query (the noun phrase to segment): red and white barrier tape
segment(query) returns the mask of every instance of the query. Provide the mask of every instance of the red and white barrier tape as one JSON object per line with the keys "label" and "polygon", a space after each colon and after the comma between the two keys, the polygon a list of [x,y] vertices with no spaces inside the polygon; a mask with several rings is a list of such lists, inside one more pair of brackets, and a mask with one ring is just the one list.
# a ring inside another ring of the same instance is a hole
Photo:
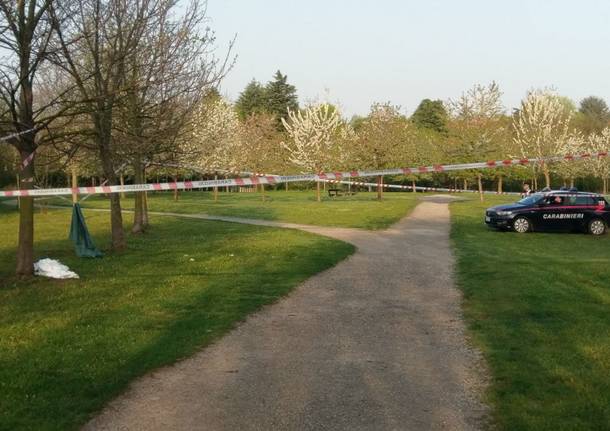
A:
{"label": "red and white barrier tape", "polygon": [[[33,128],[21,132],[17,132],[0,138],[0,142],[6,141],[37,130],[37,128]],[[21,171],[24,171],[32,162],[34,158],[36,149],[22,161],[21,166]],[[21,180],[21,182],[33,182],[33,178],[26,178]]]}
{"label": "red and white barrier tape", "polygon": [[191,165],[182,164],[168,163],[150,162],[150,165],[164,167],[176,168],[181,169],[185,169],[209,175],[212,174],[222,173],[226,175],[243,176],[255,176],[259,177],[268,176],[276,177],[279,175],[247,171],[242,171],[233,169],[219,168],[202,168]]}
{"label": "red and white barrier tape", "polygon": [[[423,192],[438,192],[461,193],[479,193],[478,190],[447,188],[433,187],[415,186],[415,189]],[[371,187],[378,187],[379,184],[375,183],[351,181],[327,180],[322,180],[328,183],[332,183],[345,184],[354,186]],[[403,190],[413,190],[413,186],[408,185],[384,184],[380,184],[383,188]],[[521,193],[513,192],[483,191],[483,194],[504,195],[521,195]]]}
{"label": "red and white barrier tape", "polygon": [[33,128],[24,131],[18,132],[2,137],[0,137],[0,142],[9,140],[20,136],[37,130],[37,128]]}
{"label": "red and white barrier tape", "polygon": [[333,172],[325,173],[282,176],[281,175],[255,176],[244,178],[200,181],[191,181],[149,184],[119,185],[99,187],[62,188],[34,190],[21,190],[0,192],[0,197],[35,196],[44,196],[82,194],[101,194],[142,191],[176,190],[193,189],[203,189],[226,186],[238,186],[262,184],[275,184],[279,183],[328,180],[341,180],[345,178],[370,177],[384,175],[406,175],[475,169],[485,169],[562,161],[571,161],[607,157],[607,151],[598,153],[550,157],[542,159],[530,158],[459,164],[425,166],[414,168],[399,168],[367,171]]}
{"label": "red and white barrier tape", "polygon": [[34,158],[35,154],[35,151],[28,156],[28,157],[22,161],[22,165],[21,167],[23,171],[26,167],[27,168]]}

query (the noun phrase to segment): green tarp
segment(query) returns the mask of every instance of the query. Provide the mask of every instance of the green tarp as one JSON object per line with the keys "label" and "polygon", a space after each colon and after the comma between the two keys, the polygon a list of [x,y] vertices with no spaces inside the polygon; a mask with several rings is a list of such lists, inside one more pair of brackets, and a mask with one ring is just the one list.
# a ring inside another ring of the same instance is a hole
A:
{"label": "green tarp", "polygon": [[79,204],[74,204],[69,238],[75,245],[76,254],[80,257],[90,257],[94,258],[103,256],[103,253],[96,248],[87,228],[84,217]]}

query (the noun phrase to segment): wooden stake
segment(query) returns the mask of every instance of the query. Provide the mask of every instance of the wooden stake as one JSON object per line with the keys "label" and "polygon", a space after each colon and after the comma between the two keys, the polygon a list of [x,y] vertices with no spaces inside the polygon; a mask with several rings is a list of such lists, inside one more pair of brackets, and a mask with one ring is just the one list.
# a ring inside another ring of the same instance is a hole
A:
{"label": "wooden stake", "polygon": [[[122,173],[120,176],[120,185],[123,186],[124,186],[124,177]],[[125,193],[123,192],[121,192],[121,199],[125,199]]]}
{"label": "wooden stake", "polygon": [[[16,189],[18,190],[21,189],[20,179],[20,175],[18,173],[16,176],[17,185]],[[19,197],[17,198],[18,204],[18,209],[22,208],[21,207],[21,198]]]}
{"label": "wooden stake", "polygon": [[71,186],[73,190],[72,197],[72,203],[75,204],[78,202],[78,193],[74,190],[79,187],[78,186],[78,180],[76,168],[71,169]]}

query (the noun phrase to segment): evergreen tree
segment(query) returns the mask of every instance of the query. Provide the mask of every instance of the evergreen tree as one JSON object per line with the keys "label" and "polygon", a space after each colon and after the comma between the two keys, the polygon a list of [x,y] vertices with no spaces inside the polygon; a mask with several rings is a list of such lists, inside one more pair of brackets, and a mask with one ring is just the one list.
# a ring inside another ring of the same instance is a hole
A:
{"label": "evergreen tree", "polygon": [[592,133],[599,133],[606,127],[607,127],[610,121],[610,111],[605,101],[599,97],[589,96],[581,101],[579,110],[580,114],[579,123],[580,128],[587,134]]}
{"label": "evergreen tree", "polygon": [[278,128],[283,128],[281,120],[288,118],[288,109],[294,111],[298,110],[298,99],[296,89],[293,85],[287,83],[287,75],[284,75],[278,70],[274,76],[273,80],[267,83],[265,89],[266,97],[265,106],[267,112],[275,116]]}
{"label": "evergreen tree", "polygon": [[246,87],[239,97],[235,104],[235,108],[238,115],[241,120],[246,120],[250,115],[263,113],[268,111],[267,106],[266,90],[259,82],[253,79]]}
{"label": "evergreen tree", "polygon": [[447,112],[442,101],[438,100],[433,101],[429,99],[423,99],[411,118],[413,123],[420,127],[434,130],[440,133],[447,133]]}

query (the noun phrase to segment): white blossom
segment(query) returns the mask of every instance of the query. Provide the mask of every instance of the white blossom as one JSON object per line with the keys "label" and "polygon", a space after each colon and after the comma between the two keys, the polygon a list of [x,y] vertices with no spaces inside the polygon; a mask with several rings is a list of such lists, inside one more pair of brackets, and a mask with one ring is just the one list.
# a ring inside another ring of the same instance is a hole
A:
{"label": "white blossom", "polygon": [[288,121],[282,118],[282,122],[291,140],[287,143],[281,144],[289,153],[290,161],[306,172],[320,172],[329,168],[338,153],[336,146],[335,135],[342,122],[338,111],[327,104],[306,107],[303,111],[293,111],[288,108]]}
{"label": "white blossom", "polygon": [[[566,110],[565,106],[557,95],[547,90],[530,91],[522,103],[519,113],[513,121],[514,135],[514,141],[522,157],[530,157],[543,158],[557,155],[565,145],[570,135],[568,129],[572,114]],[[548,187],[550,184],[549,167],[543,163],[542,167]]]}
{"label": "white blossom", "polygon": [[[586,152],[586,142],[582,134],[578,132],[574,132],[567,137],[561,144],[558,149],[558,155],[565,156],[580,154]],[[558,163],[555,169],[555,171],[565,179],[573,180],[575,178],[582,175],[585,164],[581,161],[573,161],[567,160]]]}
{"label": "white blossom", "polygon": [[183,162],[187,162],[205,170],[222,169],[236,169],[236,163],[235,156],[238,152],[239,140],[239,120],[232,106],[221,98],[201,105],[194,115],[192,123],[192,140],[183,143]]}
{"label": "white blossom", "polygon": [[[603,152],[610,152],[610,128],[604,128],[600,134],[593,134],[589,135],[585,143],[585,147],[586,151],[592,154],[595,154]],[[608,193],[608,179],[610,176],[610,156],[604,157],[592,157],[588,160],[586,165],[596,177],[601,178],[604,184],[604,192]]]}

